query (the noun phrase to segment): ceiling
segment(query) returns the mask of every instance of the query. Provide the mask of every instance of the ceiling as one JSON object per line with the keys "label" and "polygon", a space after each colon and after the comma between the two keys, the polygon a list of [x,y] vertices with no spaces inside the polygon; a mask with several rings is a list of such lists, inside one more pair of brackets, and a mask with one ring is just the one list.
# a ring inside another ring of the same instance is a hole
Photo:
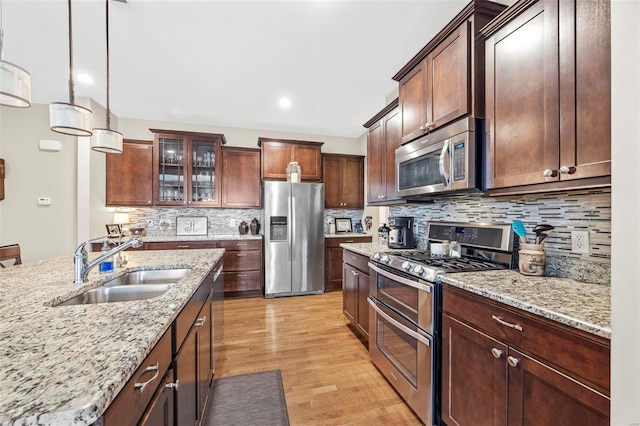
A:
{"label": "ceiling", "polygon": [[[315,0],[305,1],[242,1],[128,0],[128,2],[110,1],[111,111],[120,117],[250,128],[358,138],[363,132],[362,124],[385,106],[385,99],[398,85],[390,78],[466,5],[467,0],[378,1]],[[68,33],[66,0],[2,0],[2,20],[4,32],[4,59],[29,70],[32,81],[32,103],[68,102]],[[96,80],[92,85],[75,81],[75,95],[89,97],[106,106],[106,87],[105,2],[101,0],[72,0],[74,74],[87,73]],[[293,102],[289,109],[279,108],[278,101],[285,95]]]}

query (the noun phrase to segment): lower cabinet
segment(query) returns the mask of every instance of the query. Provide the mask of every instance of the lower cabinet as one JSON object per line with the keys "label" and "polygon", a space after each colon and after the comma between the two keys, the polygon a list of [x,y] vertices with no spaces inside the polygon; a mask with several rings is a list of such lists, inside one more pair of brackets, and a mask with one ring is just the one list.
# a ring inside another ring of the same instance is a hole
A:
{"label": "lower cabinet", "polygon": [[171,426],[175,424],[174,401],[174,390],[175,385],[174,378],[174,374],[173,370],[169,370],[162,385],[158,389],[144,416],[140,422],[140,426]]}
{"label": "lower cabinet", "polygon": [[443,293],[442,374],[442,419],[448,425],[608,425],[610,401],[608,384],[609,376],[609,347],[606,342],[597,338],[591,339],[580,333],[542,321],[538,322],[533,317],[446,287]]}
{"label": "lower cabinet", "polygon": [[367,300],[369,293],[369,278],[368,257],[357,254],[344,249],[342,274],[343,276],[343,314],[350,320],[351,324],[364,340],[368,341],[369,333],[369,306]]}
{"label": "lower cabinet", "polygon": [[224,279],[225,297],[239,297],[260,296],[263,292],[263,267],[262,240],[220,240],[219,247],[225,249],[224,258]]}
{"label": "lower cabinet", "polygon": [[342,268],[343,250],[339,245],[343,243],[365,243],[373,241],[371,236],[351,236],[349,237],[333,237],[325,238],[325,292],[337,290],[342,290],[343,285],[342,278]]}

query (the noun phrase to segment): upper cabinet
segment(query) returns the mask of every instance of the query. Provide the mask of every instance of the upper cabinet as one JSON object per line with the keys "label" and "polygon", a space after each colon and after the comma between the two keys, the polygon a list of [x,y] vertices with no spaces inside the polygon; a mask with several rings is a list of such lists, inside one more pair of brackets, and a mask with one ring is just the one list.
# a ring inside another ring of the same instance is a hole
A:
{"label": "upper cabinet", "polygon": [[520,0],[482,31],[486,44],[486,113],[488,124],[486,128],[486,187],[497,194],[504,193],[533,192],[605,185],[610,184],[611,162],[610,5],[609,1],[571,0]]}
{"label": "upper cabinet", "polygon": [[223,147],[221,151],[222,189],[222,207],[237,208],[261,208],[261,201],[260,162],[260,150],[249,148]]}
{"label": "upper cabinet", "polygon": [[316,142],[276,139],[259,138],[258,143],[262,150],[261,177],[266,180],[286,180],[286,171],[288,163],[296,160],[301,168],[301,174],[302,181],[317,182],[322,181],[322,162],[321,147],[324,143]]}
{"label": "upper cabinet", "polygon": [[123,144],[123,152],[119,154],[106,154],[106,206],[151,206],[153,199],[152,183],[153,179],[153,145],[151,141],[125,140]]}
{"label": "upper cabinet", "polygon": [[223,135],[177,131],[150,129],[155,133],[154,144],[153,178],[155,192],[154,197],[154,204],[166,206],[188,206],[216,207],[220,206],[220,169],[217,164],[222,144],[226,142]]}
{"label": "upper cabinet", "polygon": [[473,1],[455,17],[442,31],[393,77],[399,84],[399,100],[401,116],[401,131],[402,143],[406,143],[454,120],[468,114],[478,117],[484,116],[484,50],[475,37],[479,30],[504,9],[504,5],[483,1]]}
{"label": "upper cabinet", "polygon": [[395,173],[395,151],[401,144],[402,115],[398,106],[397,98],[364,125],[368,129],[367,140],[367,203],[378,205],[393,204],[402,200],[396,194]]}
{"label": "upper cabinet", "polygon": [[364,209],[364,157],[355,155],[329,154],[322,155],[323,172],[325,187],[325,208],[360,209]]}

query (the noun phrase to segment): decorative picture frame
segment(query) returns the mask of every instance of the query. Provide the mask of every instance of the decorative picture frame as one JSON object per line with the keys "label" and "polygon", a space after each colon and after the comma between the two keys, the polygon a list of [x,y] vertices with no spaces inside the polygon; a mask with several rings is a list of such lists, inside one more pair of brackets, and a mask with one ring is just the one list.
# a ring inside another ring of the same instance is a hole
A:
{"label": "decorative picture frame", "polygon": [[206,236],[208,233],[208,218],[205,216],[193,217],[195,216],[186,216],[182,217],[176,217],[176,235],[181,236],[193,235],[200,236]]}
{"label": "decorative picture frame", "polygon": [[104,225],[106,226],[108,238],[118,238],[120,237],[122,233],[122,229],[120,224],[108,224]]}
{"label": "decorative picture frame", "polygon": [[336,233],[345,233],[352,232],[352,223],[351,218],[337,218],[336,217],[335,222]]}

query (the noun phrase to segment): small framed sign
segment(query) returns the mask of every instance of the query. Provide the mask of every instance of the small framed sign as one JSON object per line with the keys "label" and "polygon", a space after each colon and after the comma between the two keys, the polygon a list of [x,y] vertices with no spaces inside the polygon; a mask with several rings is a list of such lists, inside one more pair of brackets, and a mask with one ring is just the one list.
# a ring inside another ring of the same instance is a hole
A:
{"label": "small framed sign", "polygon": [[208,233],[208,218],[205,216],[201,217],[176,217],[176,235],[181,236],[191,235],[206,236]]}
{"label": "small framed sign", "polygon": [[352,223],[351,218],[336,218],[335,221],[336,233],[343,232],[352,232]]}
{"label": "small framed sign", "polygon": [[107,233],[109,238],[116,238],[120,237],[122,232],[121,225],[119,224],[106,224]]}

